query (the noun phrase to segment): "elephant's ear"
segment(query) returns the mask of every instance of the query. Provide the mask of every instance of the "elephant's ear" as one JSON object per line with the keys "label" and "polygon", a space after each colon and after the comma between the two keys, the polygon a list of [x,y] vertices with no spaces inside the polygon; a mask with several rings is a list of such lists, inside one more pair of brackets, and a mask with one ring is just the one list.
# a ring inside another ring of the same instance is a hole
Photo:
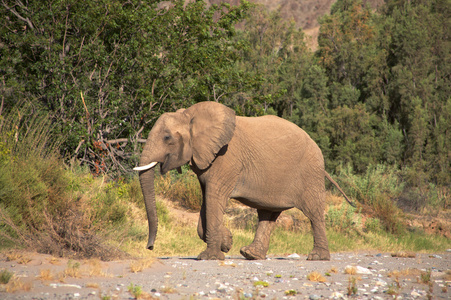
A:
{"label": "elephant's ear", "polygon": [[193,159],[199,169],[206,169],[215,158],[220,149],[229,143],[233,135],[235,128],[235,112],[231,109],[217,102],[201,102],[192,106],[185,111],[191,118],[190,128],[191,140],[191,145],[193,153]]}

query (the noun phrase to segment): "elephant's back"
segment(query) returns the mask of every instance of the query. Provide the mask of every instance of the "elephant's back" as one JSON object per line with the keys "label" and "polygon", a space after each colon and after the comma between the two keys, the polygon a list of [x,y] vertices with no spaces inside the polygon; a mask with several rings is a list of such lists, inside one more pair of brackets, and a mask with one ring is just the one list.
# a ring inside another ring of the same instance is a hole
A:
{"label": "elephant's back", "polygon": [[290,160],[299,161],[305,158],[305,154],[322,160],[322,155],[321,151],[317,145],[304,130],[293,123],[276,116],[262,116],[260,117],[237,117],[236,122],[235,136],[240,140],[239,145],[243,145],[253,152],[253,156],[271,156],[272,159],[280,162]]}
{"label": "elephant's back", "polygon": [[244,134],[261,138],[272,139],[270,140],[276,139],[287,144],[301,140],[311,140],[310,136],[301,128],[291,122],[279,117],[271,115],[265,115],[267,116],[253,117],[236,117],[236,128],[244,133]]}

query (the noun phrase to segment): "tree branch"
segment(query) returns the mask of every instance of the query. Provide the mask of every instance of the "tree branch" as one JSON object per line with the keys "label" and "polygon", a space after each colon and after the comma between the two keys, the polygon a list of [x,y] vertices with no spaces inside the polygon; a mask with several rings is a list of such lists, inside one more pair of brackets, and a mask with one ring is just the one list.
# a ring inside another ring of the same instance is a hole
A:
{"label": "tree branch", "polygon": [[[30,28],[34,30],[34,27],[30,19],[29,18],[25,18],[23,17],[13,8],[8,7],[4,0],[2,0],[2,3],[5,8],[13,13],[17,18],[26,23],[27,23]],[[26,9],[26,7],[19,1],[17,2],[20,2],[19,5],[20,6]]]}

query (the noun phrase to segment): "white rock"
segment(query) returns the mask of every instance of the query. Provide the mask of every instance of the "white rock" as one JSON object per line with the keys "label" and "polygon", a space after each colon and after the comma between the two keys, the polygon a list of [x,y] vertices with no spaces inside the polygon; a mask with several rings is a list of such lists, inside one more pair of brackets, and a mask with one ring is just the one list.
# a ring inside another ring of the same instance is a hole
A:
{"label": "white rock", "polygon": [[223,293],[227,292],[227,286],[222,284],[220,284],[217,288],[216,290],[219,292]]}
{"label": "white rock", "polygon": [[360,275],[369,275],[373,273],[367,268],[362,267],[360,266],[356,266],[356,271],[357,269],[356,273]]}
{"label": "white rock", "polygon": [[376,281],[376,285],[379,286],[385,286],[387,285],[387,281],[386,283],[385,281],[378,278]]}
{"label": "white rock", "polygon": [[55,283],[51,283],[49,286],[53,287],[51,288],[64,287],[70,287],[79,289],[83,288],[79,285],[73,284],[69,284]]}
{"label": "white rock", "polygon": [[297,253],[293,253],[293,254],[288,255],[288,259],[289,258],[299,259],[300,257]]}
{"label": "white rock", "polygon": [[411,292],[411,296],[415,298],[417,298],[421,296],[419,293],[414,290],[414,291]]}
{"label": "white rock", "polygon": [[338,292],[334,292],[331,294],[331,298],[336,299],[344,299],[344,295],[342,293]]}

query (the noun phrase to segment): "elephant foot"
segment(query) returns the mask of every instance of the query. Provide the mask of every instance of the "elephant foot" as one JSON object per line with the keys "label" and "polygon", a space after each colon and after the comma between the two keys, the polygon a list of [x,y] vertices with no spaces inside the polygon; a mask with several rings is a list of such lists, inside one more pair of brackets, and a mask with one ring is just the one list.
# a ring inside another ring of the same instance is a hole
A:
{"label": "elephant foot", "polygon": [[251,260],[265,260],[266,258],[266,251],[262,251],[255,248],[256,247],[249,246],[245,246],[240,249],[240,252],[246,259]]}
{"label": "elephant foot", "polygon": [[325,260],[329,261],[330,259],[330,254],[328,249],[316,248],[314,248],[310,253],[308,256],[307,260],[315,260],[313,261]]}
{"label": "elephant foot", "polygon": [[196,259],[199,260],[224,260],[225,258],[225,254],[220,251],[215,251],[207,248],[206,250],[200,253]]}
{"label": "elephant foot", "polygon": [[223,240],[221,246],[221,251],[225,253],[230,252],[228,251],[232,248],[233,242],[233,240],[231,232],[227,229],[225,230],[227,230],[223,236]]}

